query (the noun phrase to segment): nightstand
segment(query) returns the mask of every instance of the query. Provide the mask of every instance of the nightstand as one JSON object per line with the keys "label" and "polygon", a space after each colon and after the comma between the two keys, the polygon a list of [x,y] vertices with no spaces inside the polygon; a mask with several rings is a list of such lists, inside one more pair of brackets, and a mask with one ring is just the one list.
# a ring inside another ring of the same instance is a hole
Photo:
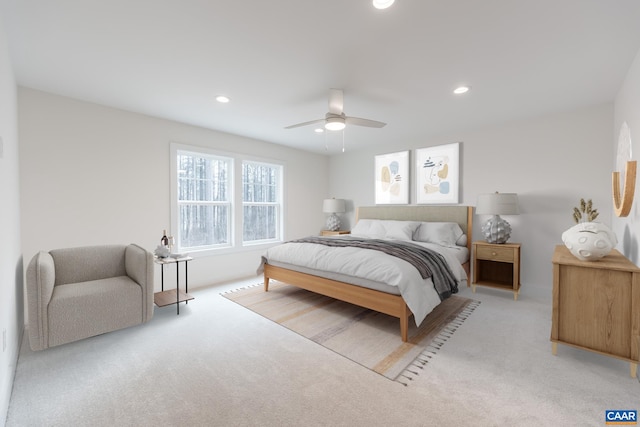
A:
{"label": "nightstand", "polygon": [[520,287],[520,253],[521,245],[517,243],[491,244],[485,241],[472,242],[473,262],[473,274],[472,289],[474,293],[477,285],[490,287],[512,291],[514,295],[514,300],[517,300]]}
{"label": "nightstand", "polygon": [[340,230],[336,231],[326,230],[322,230],[321,232],[321,236],[332,236],[341,235],[350,234],[350,231],[348,230]]}

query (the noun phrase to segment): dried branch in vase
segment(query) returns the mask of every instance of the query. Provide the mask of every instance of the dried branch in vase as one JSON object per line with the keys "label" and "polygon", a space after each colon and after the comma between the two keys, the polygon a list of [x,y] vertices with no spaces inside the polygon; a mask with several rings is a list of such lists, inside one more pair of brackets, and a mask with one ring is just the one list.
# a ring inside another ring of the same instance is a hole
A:
{"label": "dried branch in vase", "polygon": [[590,198],[586,203],[584,199],[580,199],[580,207],[574,207],[573,214],[573,218],[576,223],[587,222],[592,222],[597,218],[599,214],[597,209],[593,209],[593,204]]}

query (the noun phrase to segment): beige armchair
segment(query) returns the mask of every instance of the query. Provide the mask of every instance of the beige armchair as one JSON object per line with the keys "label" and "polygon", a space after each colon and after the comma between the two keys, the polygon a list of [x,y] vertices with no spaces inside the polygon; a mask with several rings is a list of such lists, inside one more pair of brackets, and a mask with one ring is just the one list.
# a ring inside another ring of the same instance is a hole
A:
{"label": "beige armchair", "polygon": [[53,250],[49,252],[41,251],[33,257],[27,268],[28,327],[31,350],[40,350],[150,321],[153,315],[153,300],[154,278],[153,259],[151,253],[136,244],[96,246]]}

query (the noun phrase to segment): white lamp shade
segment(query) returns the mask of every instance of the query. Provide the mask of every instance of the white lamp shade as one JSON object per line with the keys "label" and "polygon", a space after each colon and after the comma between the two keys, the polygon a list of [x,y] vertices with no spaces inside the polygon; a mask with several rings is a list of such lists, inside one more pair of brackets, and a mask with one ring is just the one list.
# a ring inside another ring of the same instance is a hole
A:
{"label": "white lamp shade", "polygon": [[478,196],[476,208],[476,214],[481,215],[519,215],[518,202],[518,198],[516,193],[497,193],[485,194],[481,194]]}
{"label": "white lamp shade", "polygon": [[341,213],[345,212],[345,203],[343,199],[325,199],[323,202],[323,213]]}

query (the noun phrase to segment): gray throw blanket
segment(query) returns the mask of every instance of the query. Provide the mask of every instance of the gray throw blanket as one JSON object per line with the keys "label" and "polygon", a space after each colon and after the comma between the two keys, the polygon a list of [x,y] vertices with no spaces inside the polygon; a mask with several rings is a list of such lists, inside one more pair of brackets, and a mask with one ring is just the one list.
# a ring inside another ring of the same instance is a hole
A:
{"label": "gray throw blanket", "polygon": [[442,301],[458,291],[458,283],[453,273],[442,255],[430,249],[403,241],[397,241],[374,239],[362,239],[349,236],[343,237],[309,237],[291,241],[291,243],[309,243],[337,247],[355,247],[380,251],[407,261],[417,269],[423,279],[432,278],[435,288]]}

